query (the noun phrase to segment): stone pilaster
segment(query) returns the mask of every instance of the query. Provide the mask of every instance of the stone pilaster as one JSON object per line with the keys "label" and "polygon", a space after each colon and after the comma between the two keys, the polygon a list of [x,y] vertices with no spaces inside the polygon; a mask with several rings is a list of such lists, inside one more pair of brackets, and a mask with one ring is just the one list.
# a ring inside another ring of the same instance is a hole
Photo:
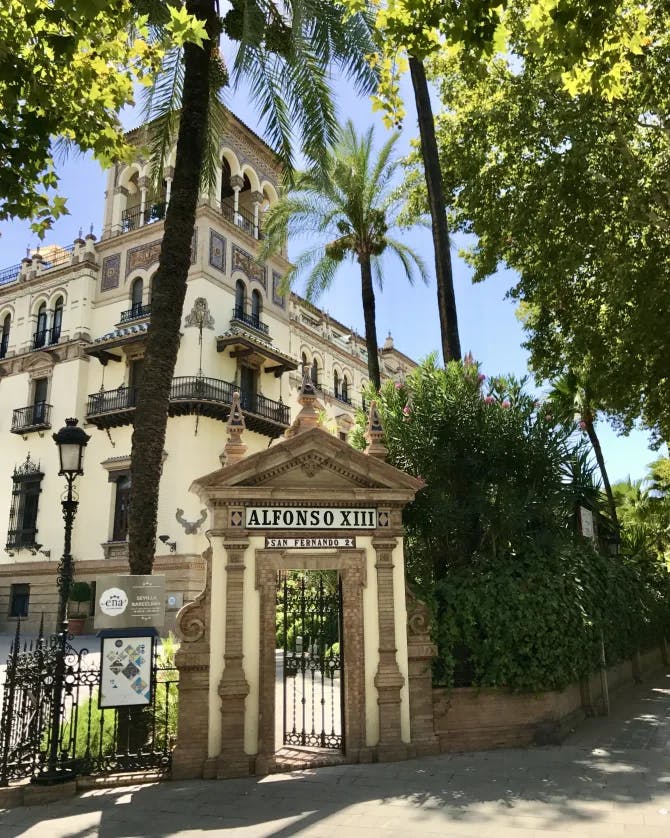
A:
{"label": "stone pilaster", "polygon": [[400,706],[401,702],[400,691],[404,684],[404,678],[399,668],[396,657],[394,591],[392,552],[397,543],[396,539],[382,538],[373,538],[372,543],[376,553],[379,637],[379,665],[374,681],[378,694],[380,739],[377,748],[377,756],[380,761],[400,759],[406,756],[407,749],[401,738]]}
{"label": "stone pilaster", "polygon": [[243,666],[244,564],[244,554],[249,542],[245,540],[226,540],[223,545],[227,556],[226,571],[227,575],[224,668],[218,691],[221,701],[222,726],[221,731],[221,750],[216,762],[216,777],[223,778],[248,775],[250,771],[250,761],[244,750],[245,700],[249,692]]}
{"label": "stone pilaster", "polygon": [[184,605],[177,615],[176,625],[182,643],[176,655],[175,662],[179,675],[178,736],[172,760],[172,779],[188,779],[204,777],[208,751],[209,707],[209,670],[210,660],[209,627],[211,571],[211,547],[203,554],[206,561],[206,582],[204,591],[193,601]]}
{"label": "stone pilaster", "polygon": [[408,678],[410,713],[411,748],[414,756],[439,753],[439,741],[434,728],[433,690],[432,683],[432,662],[437,652],[436,646],[432,641],[430,632],[431,620],[430,610],[426,604],[417,598],[410,589],[406,587],[407,626],[408,644]]}
{"label": "stone pilaster", "polygon": [[260,592],[260,632],[261,644],[259,664],[259,749],[255,767],[256,773],[265,774],[272,770],[276,745],[275,740],[275,714],[278,710],[275,706],[275,686],[276,670],[275,651],[276,643],[272,641],[276,633],[277,568],[271,564],[262,564],[257,560],[256,586]]}

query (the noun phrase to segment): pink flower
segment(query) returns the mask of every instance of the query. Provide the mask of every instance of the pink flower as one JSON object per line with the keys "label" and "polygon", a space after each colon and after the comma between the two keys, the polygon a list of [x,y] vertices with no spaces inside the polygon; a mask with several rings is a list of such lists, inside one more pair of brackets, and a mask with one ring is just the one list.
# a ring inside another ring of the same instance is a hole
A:
{"label": "pink flower", "polygon": [[506,399],[503,401],[501,406],[505,409],[511,408],[510,407],[510,401]]}
{"label": "pink flower", "polygon": [[486,380],[486,375],[482,373],[479,373],[478,376],[478,380],[480,383]]}
{"label": "pink flower", "polygon": [[485,397],[484,401],[486,404],[490,404],[494,403],[495,400],[493,396],[490,395]]}
{"label": "pink flower", "polygon": [[402,385],[403,386],[400,382],[395,382],[395,389],[398,390],[402,389]]}
{"label": "pink flower", "polygon": [[407,405],[406,404],[403,408],[403,413],[405,416],[409,416],[411,412],[411,408]]}
{"label": "pink flower", "polygon": [[579,426],[580,430],[584,431],[587,430],[587,423],[583,420],[579,422]]}

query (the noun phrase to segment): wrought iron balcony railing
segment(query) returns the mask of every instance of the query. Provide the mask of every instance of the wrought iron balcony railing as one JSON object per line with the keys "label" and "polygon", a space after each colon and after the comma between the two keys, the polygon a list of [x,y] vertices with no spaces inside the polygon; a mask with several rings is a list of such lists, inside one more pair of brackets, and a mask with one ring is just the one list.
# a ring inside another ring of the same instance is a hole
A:
{"label": "wrought iron balcony railing", "polygon": [[232,320],[240,322],[266,335],[269,335],[269,327],[256,315],[252,313],[246,313],[242,307],[235,306],[233,310]]}
{"label": "wrought iron balcony railing", "polygon": [[225,219],[241,229],[249,235],[255,238],[259,239],[263,238],[260,222],[256,225],[253,214],[239,208],[235,211],[234,206],[227,202],[222,202],[222,213]]}
{"label": "wrought iron balcony railing", "polygon": [[87,416],[92,416],[111,413],[115,413],[128,410],[136,405],[137,388],[133,386],[130,387],[124,385],[114,390],[102,391],[89,395],[88,399],[86,412]]}
{"label": "wrought iron balcony railing", "polygon": [[160,202],[149,205],[142,212],[141,207],[137,206],[123,211],[122,216],[122,230],[126,232],[137,229],[142,226],[157,222],[164,219],[166,210],[166,202]]}
{"label": "wrought iron balcony railing", "polygon": [[151,305],[133,304],[132,308],[121,313],[119,323],[125,323],[150,316],[151,310]]}
{"label": "wrought iron balcony railing", "polygon": [[[174,377],[171,388],[169,411],[171,416],[197,414],[225,421],[228,416],[233,394],[239,388],[232,382],[201,376]],[[86,410],[87,419],[102,428],[132,423],[133,408],[136,404],[137,388],[123,386],[115,390],[103,391],[89,395]],[[240,401],[249,429],[274,437],[279,436],[290,423],[290,408],[283,403],[255,393],[241,391]]]}
{"label": "wrought iron balcony railing", "polygon": [[61,330],[61,326],[56,326],[46,329],[39,329],[33,334],[32,349],[38,349],[50,345],[57,344],[60,338]]}
{"label": "wrought iron balcony railing", "polygon": [[30,431],[43,429],[51,427],[51,412],[52,406],[44,401],[41,401],[26,407],[16,409],[13,411],[11,428],[11,433],[24,433]]}

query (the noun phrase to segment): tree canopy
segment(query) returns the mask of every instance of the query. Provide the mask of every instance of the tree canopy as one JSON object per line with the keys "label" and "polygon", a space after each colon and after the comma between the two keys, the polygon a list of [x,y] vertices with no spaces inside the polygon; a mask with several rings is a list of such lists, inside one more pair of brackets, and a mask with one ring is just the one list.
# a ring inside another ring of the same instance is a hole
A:
{"label": "tree canopy", "polygon": [[[670,216],[670,156],[668,60],[670,20],[661,3],[648,4],[642,24],[636,16],[628,47],[620,47],[626,18],[611,21],[611,54],[601,48],[592,64],[603,63],[601,70],[580,71],[578,62],[561,72],[557,50],[542,51],[527,19],[508,17],[508,53],[473,66],[452,51],[444,50],[433,61],[432,70],[444,107],[438,119],[438,135],[443,176],[451,209],[451,227],[477,236],[469,255],[478,281],[491,274],[502,261],[520,274],[510,294],[519,301],[533,370],[547,380],[587,365],[594,400],[627,430],[640,415],[658,439],[670,437],[670,379],[667,374],[669,298],[667,294]],[[417,210],[424,209],[419,188],[415,191]]]}
{"label": "tree canopy", "polygon": [[[149,17],[140,13],[142,4],[124,0],[7,0],[0,9],[0,218],[33,218],[35,231],[44,232],[59,215],[66,212],[65,201],[53,191],[59,184],[53,157],[58,144],[68,143],[83,151],[91,151],[104,166],[133,152],[126,142],[118,116],[122,107],[132,104],[135,84],[151,85],[164,54],[164,41],[150,37]],[[167,12],[166,31],[171,43],[183,43],[186,38],[200,39],[204,33],[179,5],[174,5]]]}

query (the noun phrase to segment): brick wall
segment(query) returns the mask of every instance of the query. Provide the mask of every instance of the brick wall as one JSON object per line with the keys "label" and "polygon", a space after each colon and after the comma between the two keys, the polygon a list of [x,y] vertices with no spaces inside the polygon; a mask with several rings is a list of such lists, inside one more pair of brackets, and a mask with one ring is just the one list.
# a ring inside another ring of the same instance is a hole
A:
{"label": "brick wall", "polygon": [[[517,694],[500,689],[456,688],[433,688],[434,728],[438,738],[440,751],[467,751],[538,744],[552,744],[560,742],[573,725],[589,713],[602,711],[601,673],[594,673],[581,683],[573,683],[564,690],[534,694]],[[616,665],[607,670],[607,681],[610,694],[640,679],[646,674],[669,664],[663,648],[655,648]]]}

